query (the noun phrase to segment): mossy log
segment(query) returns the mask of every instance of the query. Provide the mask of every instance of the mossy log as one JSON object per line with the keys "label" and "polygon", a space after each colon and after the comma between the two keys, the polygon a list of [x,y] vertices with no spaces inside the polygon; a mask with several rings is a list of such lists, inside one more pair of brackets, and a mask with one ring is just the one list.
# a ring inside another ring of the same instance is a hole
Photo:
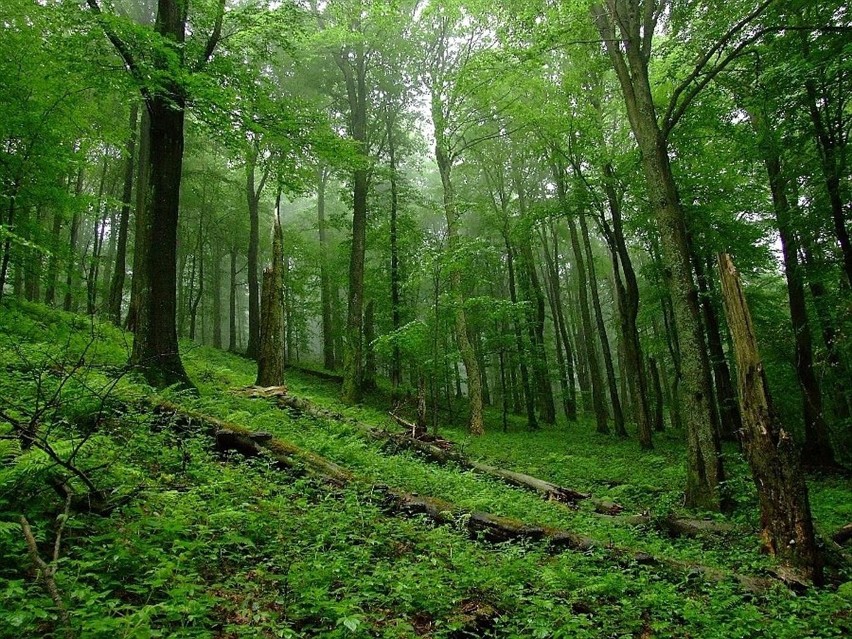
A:
{"label": "mossy log", "polygon": [[189,411],[169,402],[160,402],[153,407],[160,414],[185,423],[192,422],[215,438],[217,449],[224,451],[232,450],[248,456],[270,455],[280,469],[299,472],[305,471],[327,483],[337,486],[353,485],[372,495],[379,495],[381,503],[392,512],[405,515],[423,515],[437,524],[452,524],[465,529],[471,537],[495,543],[518,541],[545,541],[550,551],[555,553],[565,550],[584,552],[599,549],[619,560],[657,566],[663,569],[700,575],[705,580],[715,582],[733,579],[746,591],[760,593],[767,591],[778,580],[766,578],[740,575],[712,567],[656,557],[644,552],[600,543],[593,539],[566,529],[537,525],[490,513],[472,510],[439,498],[411,493],[376,483],[357,475],[322,456],[264,432],[254,432],[242,426],[193,411]]}
{"label": "mossy log", "polygon": [[[461,467],[492,476],[512,485],[536,492],[545,499],[573,505],[582,500],[590,499],[591,495],[555,484],[526,474],[503,469],[470,459],[458,452],[441,447],[431,442],[416,438],[404,433],[396,433],[378,429],[333,411],[316,407],[306,400],[290,396],[285,387],[251,387],[240,392],[251,397],[273,399],[278,405],[315,418],[335,420],[351,425],[372,438],[391,441],[400,447],[416,451],[432,461],[442,464],[453,463]],[[408,432],[416,432],[415,425],[392,413],[391,418]]]}

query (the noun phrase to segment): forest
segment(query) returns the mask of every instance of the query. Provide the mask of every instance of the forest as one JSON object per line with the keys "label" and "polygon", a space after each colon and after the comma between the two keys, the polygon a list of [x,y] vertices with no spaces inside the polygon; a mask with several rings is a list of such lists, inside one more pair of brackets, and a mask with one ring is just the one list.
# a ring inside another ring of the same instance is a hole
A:
{"label": "forest", "polygon": [[842,0],[281,0],[2,0],[0,21],[0,638],[379,638],[803,638],[852,637],[852,11]]}

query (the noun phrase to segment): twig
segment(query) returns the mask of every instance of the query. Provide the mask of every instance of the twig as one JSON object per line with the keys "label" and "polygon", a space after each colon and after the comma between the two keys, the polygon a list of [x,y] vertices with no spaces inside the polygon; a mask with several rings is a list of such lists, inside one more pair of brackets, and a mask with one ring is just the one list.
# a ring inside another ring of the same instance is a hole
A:
{"label": "twig", "polygon": [[65,506],[55,538],[52,559],[50,564],[44,561],[39,553],[36,541],[29,523],[25,516],[21,515],[19,520],[32,562],[40,573],[46,589],[59,613],[59,617],[64,628],[66,638],[71,639],[75,636],[71,625],[69,613],[59,592],[55,579],[61,546],[62,535],[70,513],[71,499],[70,493],[66,499]]}

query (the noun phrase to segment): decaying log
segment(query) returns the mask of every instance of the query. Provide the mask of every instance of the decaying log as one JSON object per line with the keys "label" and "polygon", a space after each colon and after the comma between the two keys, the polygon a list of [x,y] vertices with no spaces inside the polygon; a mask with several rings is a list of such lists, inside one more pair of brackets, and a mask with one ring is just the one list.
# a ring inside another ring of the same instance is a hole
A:
{"label": "decaying log", "polygon": [[290,471],[306,471],[333,485],[356,485],[372,495],[378,495],[382,504],[392,512],[408,515],[423,515],[437,524],[453,524],[466,530],[471,537],[493,542],[507,542],[524,540],[547,542],[551,553],[566,550],[586,552],[597,548],[620,560],[656,565],[667,569],[698,574],[707,580],[717,582],[733,578],[747,591],[761,593],[769,589],[776,580],[741,575],[714,568],[655,557],[647,553],[600,543],[593,539],[565,529],[531,524],[513,518],[472,510],[439,498],[414,494],[373,482],[364,477],[360,477],[322,456],[265,433],[257,434],[241,426],[192,411],[188,411],[170,403],[160,403],[160,412],[172,415],[176,419],[191,420],[212,434],[219,450],[234,450],[250,456],[269,454],[278,467]]}
{"label": "decaying log", "polygon": [[623,525],[653,527],[675,537],[697,537],[733,533],[736,529],[731,523],[669,515],[665,517],[652,517],[648,515],[621,515],[624,509],[621,505],[608,500],[596,499],[589,494],[566,488],[532,476],[504,469],[472,460],[455,450],[443,447],[434,442],[413,437],[407,434],[415,430],[414,424],[394,413],[388,414],[405,432],[394,432],[378,429],[337,412],[316,407],[306,400],[290,395],[285,387],[250,387],[239,392],[250,397],[272,399],[280,406],[314,418],[327,419],[345,423],[374,439],[386,440],[401,448],[415,451],[431,461],[441,464],[452,464],[497,478],[509,484],[535,492],[548,500],[570,505],[586,500],[593,505],[595,513],[606,516],[609,520]]}
{"label": "decaying log", "polygon": [[[512,485],[536,492],[546,499],[567,504],[575,504],[581,500],[590,499],[590,495],[525,474],[507,470],[469,459],[456,451],[446,449],[428,441],[421,440],[404,433],[393,433],[378,429],[330,410],[318,408],[305,400],[291,396],[284,387],[252,387],[239,391],[250,397],[272,399],[280,406],[317,418],[334,420],[354,426],[358,430],[372,438],[389,440],[401,447],[414,450],[436,463],[445,464],[450,463],[494,477]],[[416,425],[391,412],[392,419],[408,432],[417,432]],[[615,503],[613,507],[621,509]]]}

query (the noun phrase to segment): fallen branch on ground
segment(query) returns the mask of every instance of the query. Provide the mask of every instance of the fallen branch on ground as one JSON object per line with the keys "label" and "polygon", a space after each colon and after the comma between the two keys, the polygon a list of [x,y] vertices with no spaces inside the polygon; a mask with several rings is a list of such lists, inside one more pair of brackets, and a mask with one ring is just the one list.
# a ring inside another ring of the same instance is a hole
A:
{"label": "fallen branch on ground", "polygon": [[269,455],[280,469],[298,472],[304,470],[335,486],[352,485],[380,497],[381,504],[391,512],[410,515],[421,514],[438,524],[452,524],[462,527],[473,537],[493,542],[525,541],[546,541],[551,552],[566,550],[586,552],[599,548],[619,560],[631,561],[700,576],[707,581],[718,582],[731,578],[737,581],[744,590],[755,593],[763,593],[780,580],[787,584],[804,585],[795,581],[795,577],[779,574],[776,579],[741,575],[712,567],[653,556],[647,553],[600,543],[591,538],[566,529],[530,524],[513,518],[472,510],[442,499],[410,493],[372,482],[367,478],[358,476],[324,457],[266,433],[256,433],[242,426],[184,409],[169,403],[158,404],[159,411],[182,420],[190,420],[215,437],[217,448],[221,450],[233,450],[249,456]]}

